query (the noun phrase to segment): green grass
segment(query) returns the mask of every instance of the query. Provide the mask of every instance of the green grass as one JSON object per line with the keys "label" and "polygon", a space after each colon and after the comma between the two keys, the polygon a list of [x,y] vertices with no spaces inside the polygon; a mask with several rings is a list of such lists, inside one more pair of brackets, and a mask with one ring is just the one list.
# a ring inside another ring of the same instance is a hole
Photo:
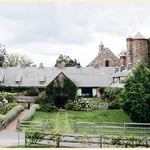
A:
{"label": "green grass", "polygon": [[[77,120],[81,122],[132,122],[128,116],[121,110],[96,110],[94,111],[88,111],[90,112],[82,111],[73,111],[55,112],[51,113],[41,112],[36,112],[36,114],[33,120],[38,120],[47,119],[52,120],[52,121],[54,125],[54,131],[61,133],[73,133],[74,131],[74,124],[75,120]],[[105,113],[106,115],[106,116],[104,115]]]}

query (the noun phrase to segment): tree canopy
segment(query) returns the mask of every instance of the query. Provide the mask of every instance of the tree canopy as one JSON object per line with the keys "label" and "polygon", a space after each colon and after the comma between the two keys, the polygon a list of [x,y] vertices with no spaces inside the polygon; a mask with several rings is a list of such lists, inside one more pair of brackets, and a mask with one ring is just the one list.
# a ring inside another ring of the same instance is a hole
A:
{"label": "tree canopy", "polygon": [[19,54],[17,53],[13,53],[5,55],[4,64],[5,65],[11,67],[15,67],[19,66],[23,67],[27,67],[32,66],[30,65],[34,63],[32,61],[29,57],[28,59],[28,56]]}
{"label": "tree canopy", "polygon": [[133,120],[137,122],[150,122],[150,69],[146,67],[146,65],[141,63],[133,69],[131,74],[126,78],[125,83],[124,89],[122,94],[121,95],[121,100],[123,109],[131,118]]}
{"label": "tree canopy", "polygon": [[57,66],[63,62],[64,62],[66,68],[67,67],[73,67],[77,65],[78,63],[76,59],[72,59],[71,57],[64,55],[60,54],[56,61],[55,66]]}

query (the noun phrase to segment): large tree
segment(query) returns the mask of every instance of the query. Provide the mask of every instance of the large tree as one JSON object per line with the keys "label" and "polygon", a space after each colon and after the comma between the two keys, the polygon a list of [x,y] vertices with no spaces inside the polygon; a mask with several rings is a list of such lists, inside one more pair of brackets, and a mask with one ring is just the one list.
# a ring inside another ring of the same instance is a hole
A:
{"label": "large tree", "polygon": [[29,57],[28,59],[28,56],[19,54],[17,53],[13,53],[5,55],[4,65],[11,67],[15,67],[19,66],[23,67],[27,67],[32,66],[30,65],[34,63],[32,61]]}
{"label": "large tree", "polygon": [[75,59],[70,58],[69,56],[60,54],[56,61],[55,66],[57,66],[63,62],[66,68],[67,67],[73,67],[80,64],[77,63],[77,60]]}
{"label": "large tree", "polygon": [[150,69],[147,68],[145,64],[140,63],[140,64],[133,69],[131,74],[126,78],[125,83],[124,89],[122,94],[121,95],[121,100],[124,111],[131,117],[131,119],[137,122],[149,122],[150,124]]}

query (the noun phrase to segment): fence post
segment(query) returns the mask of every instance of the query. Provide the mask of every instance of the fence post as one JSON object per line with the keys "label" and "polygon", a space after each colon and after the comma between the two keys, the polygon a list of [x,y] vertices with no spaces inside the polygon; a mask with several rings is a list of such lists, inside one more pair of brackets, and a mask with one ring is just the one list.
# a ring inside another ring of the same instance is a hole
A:
{"label": "fence post", "polygon": [[124,133],[126,136],[126,123],[124,121]]}
{"label": "fence post", "polygon": [[41,124],[41,131],[45,130],[44,129],[44,123],[42,119]]}
{"label": "fence post", "polygon": [[103,138],[101,134],[100,137],[100,148],[104,147],[103,146],[103,142],[102,144],[103,140],[102,138]]}
{"label": "fence post", "polygon": [[75,133],[76,133],[78,129],[78,124],[76,119],[74,123]]}

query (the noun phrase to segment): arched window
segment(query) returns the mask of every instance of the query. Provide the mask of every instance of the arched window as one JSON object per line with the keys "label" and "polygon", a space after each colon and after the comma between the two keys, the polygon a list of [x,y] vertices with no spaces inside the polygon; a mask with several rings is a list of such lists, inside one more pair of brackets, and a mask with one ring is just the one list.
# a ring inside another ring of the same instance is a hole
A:
{"label": "arched window", "polygon": [[105,67],[109,67],[109,60],[106,60],[105,63]]}

